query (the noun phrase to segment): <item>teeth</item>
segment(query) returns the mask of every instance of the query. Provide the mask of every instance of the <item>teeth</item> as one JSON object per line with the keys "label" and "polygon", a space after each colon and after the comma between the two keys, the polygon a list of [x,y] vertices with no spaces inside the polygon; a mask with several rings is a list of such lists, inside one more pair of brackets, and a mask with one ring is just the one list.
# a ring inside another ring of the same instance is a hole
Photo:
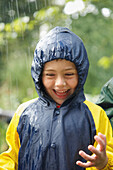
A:
{"label": "teeth", "polygon": [[67,92],[65,91],[59,91],[57,92],[63,93]]}
{"label": "teeth", "polygon": [[62,90],[60,91],[58,90],[54,90],[55,93],[59,96],[66,96],[68,93],[70,89],[66,90]]}
{"label": "teeth", "polygon": [[69,90],[62,91],[59,91],[55,90],[57,93],[65,93]]}

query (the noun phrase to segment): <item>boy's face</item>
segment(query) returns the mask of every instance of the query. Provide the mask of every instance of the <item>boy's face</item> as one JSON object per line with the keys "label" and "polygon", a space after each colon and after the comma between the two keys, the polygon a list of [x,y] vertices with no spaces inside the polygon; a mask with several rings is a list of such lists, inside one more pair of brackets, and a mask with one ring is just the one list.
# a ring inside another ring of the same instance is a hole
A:
{"label": "boy's face", "polygon": [[76,68],[74,63],[71,62],[64,59],[57,59],[59,60],[55,60],[45,63],[42,76],[42,81],[47,93],[56,103],[61,105],[69,96],[73,94],[78,83],[78,76]]}

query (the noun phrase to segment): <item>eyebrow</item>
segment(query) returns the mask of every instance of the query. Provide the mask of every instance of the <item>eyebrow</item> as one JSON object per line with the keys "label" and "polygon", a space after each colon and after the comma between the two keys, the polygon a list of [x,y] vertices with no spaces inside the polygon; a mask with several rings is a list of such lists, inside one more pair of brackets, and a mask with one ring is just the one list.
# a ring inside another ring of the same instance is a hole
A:
{"label": "eyebrow", "polygon": [[75,70],[77,69],[72,67],[71,68],[67,68],[64,70]]}
{"label": "eyebrow", "polygon": [[43,71],[54,71],[56,70],[50,69],[46,69]]}
{"label": "eyebrow", "polygon": [[[68,68],[64,69],[64,71],[73,70],[77,70],[74,68]],[[49,68],[51,69],[46,69],[43,71],[56,71],[56,70]]]}

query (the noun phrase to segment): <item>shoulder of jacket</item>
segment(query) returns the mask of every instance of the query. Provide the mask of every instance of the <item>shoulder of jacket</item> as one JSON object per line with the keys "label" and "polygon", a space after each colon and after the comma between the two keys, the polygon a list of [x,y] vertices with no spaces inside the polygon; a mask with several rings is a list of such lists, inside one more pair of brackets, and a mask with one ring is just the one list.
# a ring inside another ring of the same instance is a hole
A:
{"label": "shoulder of jacket", "polygon": [[107,116],[104,110],[99,106],[89,101],[85,100],[84,102],[87,106],[91,112],[91,113],[93,117],[96,121],[100,119],[100,116],[102,120],[102,118],[105,119],[107,118]]}
{"label": "shoulder of jacket", "polygon": [[93,111],[99,111],[99,112],[104,110],[99,106],[94,103],[91,102],[87,100],[84,101],[84,102],[91,111],[95,110]]}
{"label": "shoulder of jacket", "polygon": [[15,113],[16,115],[20,116],[23,111],[32,103],[33,103],[37,100],[39,99],[37,98],[30,100],[21,104],[17,109]]}
{"label": "shoulder of jacket", "polygon": [[84,103],[86,104],[90,111],[93,117],[95,124],[96,122],[96,126],[97,128],[100,124],[103,128],[103,124],[107,122],[108,122],[108,118],[106,112],[99,106],[89,101],[85,100]]}

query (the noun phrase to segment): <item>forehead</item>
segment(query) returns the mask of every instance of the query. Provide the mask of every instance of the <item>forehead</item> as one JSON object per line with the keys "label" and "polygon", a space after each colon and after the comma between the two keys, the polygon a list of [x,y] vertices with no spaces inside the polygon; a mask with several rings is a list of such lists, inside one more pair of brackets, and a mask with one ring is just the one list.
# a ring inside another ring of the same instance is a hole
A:
{"label": "forehead", "polygon": [[49,70],[76,70],[75,64],[73,62],[63,59],[56,59],[58,60],[53,60],[46,63],[45,63],[44,67],[44,71]]}

